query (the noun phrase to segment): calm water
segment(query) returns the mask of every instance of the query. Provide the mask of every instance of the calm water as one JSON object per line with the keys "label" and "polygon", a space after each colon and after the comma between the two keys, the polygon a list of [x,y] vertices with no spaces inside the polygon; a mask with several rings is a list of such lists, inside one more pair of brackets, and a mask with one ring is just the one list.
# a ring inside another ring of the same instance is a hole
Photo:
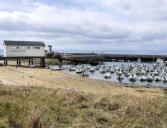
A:
{"label": "calm water", "polygon": [[[139,76],[137,76],[137,78],[136,82],[133,82],[133,83],[128,80],[128,77],[124,77],[124,78],[121,82],[122,83],[125,83],[139,85],[143,85],[156,86],[167,87],[167,83],[161,82],[162,81],[158,82],[154,81],[150,83],[151,82],[144,81],[146,82],[142,82],[139,80]],[[104,74],[99,72],[100,71],[96,71],[93,73],[89,72],[89,78],[97,79],[102,80],[117,82],[119,82],[121,81],[119,81],[117,80],[117,76],[116,73],[112,74],[112,75],[111,79],[106,79],[104,78]],[[126,68],[128,65],[128,63],[126,62],[105,62],[105,64],[109,66],[113,66],[115,65],[119,67],[123,64]],[[64,66],[65,71],[64,69],[63,71],[74,75],[80,75],[75,73],[76,72],[70,72],[69,69],[71,66],[72,65],[68,65]],[[147,64],[148,68],[150,65],[151,67],[153,63],[144,63]],[[132,64],[136,64],[136,62],[131,62]],[[137,63],[140,64],[142,63]],[[143,62],[142,64],[144,64]]]}

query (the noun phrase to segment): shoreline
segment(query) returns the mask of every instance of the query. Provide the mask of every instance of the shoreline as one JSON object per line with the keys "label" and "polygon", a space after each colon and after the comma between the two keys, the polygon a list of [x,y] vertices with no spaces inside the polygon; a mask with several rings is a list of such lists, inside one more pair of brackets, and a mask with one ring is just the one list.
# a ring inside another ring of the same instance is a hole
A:
{"label": "shoreline", "polygon": [[[57,71],[56,70],[54,71],[49,69],[41,68],[43,67],[29,68],[26,66],[17,67],[12,65],[13,66],[6,66],[4,67],[8,67],[12,69],[25,69],[30,70],[28,69],[32,70],[33,69],[42,70],[40,71],[45,70],[51,71],[53,72],[57,72],[71,76],[84,79],[88,79],[97,81],[102,82],[109,83],[107,84],[112,84],[112,86],[114,86],[118,84],[119,84],[119,86],[127,87],[138,88],[160,88],[164,89],[167,88],[167,87],[160,86],[156,85],[144,85],[129,83],[124,83],[112,81],[110,81],[98,79],[87,77],[83,77],[76,74],[70,74],[70,73],[57,70]],[[2,67],[2,66],[0,67],[1,69]]]}
{"label": "shoreline", "polygon": [[[125,83],[110,81],[98,79],[88,77],[84,77],[80,76],[78,77],[85,78],[86,78],[99,81],[104,82],[108,82],[109,84],[113,84],[114,87],[114,84],[121,84],[119,86],[127,87],[138,88],[160,88],[164,89],[167,88],[167,87],[160,86],[156,85],[144,85],[129,83]],[[73,76],[79,76],[76,74],[72,74],[65,72],[62,73],[66,73]]]}
{"label": "shoreline", "polygon": [[[33,86],[51,88],[55,88],[70,89],[74,90],[78,92],[82,92],[90,94],[95,94],[102,96],[109,95],[113,96],[114,95],[121,94],[119,95],[129,94],[133,96],[146,96],[147,98],[147,95],[152,97],[157,96],[163,95],[165,88],[155,87],[150,87],[134,86],[126,84],[113,82],[100,80],[97,80],[89,78],[85,78],[75,75],[71,75],[71,74],[59,71],[54,71],[46,69],[38,68],[32,68],[14,67],[9,66],[5,67],[0,67],[0,79],[1,83],[5,85],[16,86]],[[144,90],[144,93],[141,93],[137,90]]]}

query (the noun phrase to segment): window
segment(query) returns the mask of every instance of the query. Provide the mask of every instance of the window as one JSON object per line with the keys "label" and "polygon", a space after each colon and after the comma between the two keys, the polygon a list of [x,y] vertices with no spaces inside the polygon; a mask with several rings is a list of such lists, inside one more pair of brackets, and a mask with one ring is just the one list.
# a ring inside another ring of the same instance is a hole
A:
{"label": "window", "polygon": [[34,49],[40,49],[40,47],[34,47]]}
{"label": "window", "polygon": [[19,52],[23,49],[22,48],[21,46],[11,46],[9,50],[11,51],[9,52]]}

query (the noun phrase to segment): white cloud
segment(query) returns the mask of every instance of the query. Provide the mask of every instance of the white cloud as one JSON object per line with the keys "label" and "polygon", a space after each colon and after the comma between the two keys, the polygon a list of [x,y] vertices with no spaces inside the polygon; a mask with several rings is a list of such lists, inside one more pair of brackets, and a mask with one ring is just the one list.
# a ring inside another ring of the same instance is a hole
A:
{"label": "white cloud", "polygon": [[[13,5],[13,8],[9,11],[2,9],[0,3],[0,39],[2,40],[6,39],[23,40],[42,40],[48,42],[55,42],[55,46],[60,48],[64,47],[74,49],[74,48],[83,49],[101,49],[99,48],[108,49],[149,49],[148,45],[152,49],[164,49],[165,45],[167,48],[167,34],[165,34],[167,29],[166,16],[167,10],[166,6],[167,2],[166,0],[150,0],[146,1],[142,0],[102,0],[104,1],[96,0],[80,0],[74,1],[81,5],[76,7],[71,4],[69,8],[65,6],[58,6],[58,4],[50,5],[39,2],[33,2],[33,0],[22,0],[18,5],[27,8],[25,9],[15,9],[16,5]],[[85,8],[80,9],[79,6],[85,6]],[[96,6],[92,6],[93,3]],[[70,2],[74,2],[73,0]]]}

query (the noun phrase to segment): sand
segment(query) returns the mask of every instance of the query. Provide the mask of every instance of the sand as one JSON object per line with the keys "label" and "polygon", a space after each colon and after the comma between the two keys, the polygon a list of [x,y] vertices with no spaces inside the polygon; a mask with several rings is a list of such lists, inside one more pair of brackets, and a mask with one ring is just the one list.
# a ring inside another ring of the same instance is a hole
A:
{"label": "sand", "polygon": [[105,96],[122,95],[126,95],[126,94],[139,97],[153,98],[156,96],[163,96],[163,89],[159,88],[155,88],[135,87],[126,87],[127,84],[125,84],[110,82],[100,80],[96,80],[88,78],[86,78],[76,75],[70,75],[70,74],[59,71],[54,71],[49,69],[37,68],[13,67],[15,66],[1,66],[0,69],[0,82],[5,85],[16,86],[40,86],[50,88],[57,88],[70,89],[75,91],[84,92],[82,93],[96,94],[99,96]]}

